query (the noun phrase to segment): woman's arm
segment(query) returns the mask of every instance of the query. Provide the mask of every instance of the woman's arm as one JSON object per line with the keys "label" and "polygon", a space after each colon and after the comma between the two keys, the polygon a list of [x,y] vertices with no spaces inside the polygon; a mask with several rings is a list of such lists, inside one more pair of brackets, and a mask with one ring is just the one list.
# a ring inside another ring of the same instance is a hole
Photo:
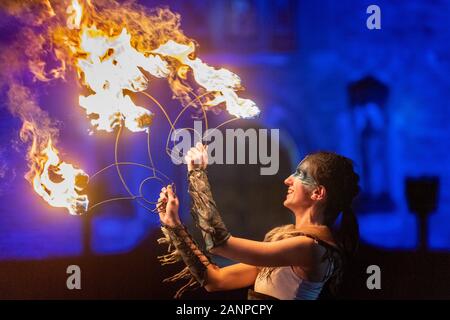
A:
{"label": "woman's arm", "polygon": [[319,245],[315,243],[312,239],[305,237],[294,237],[272,242],[260,242],[231,236],[223,245],[213,248],[211,253],[225,257],[234,261],[240,262],[252,265],[269,267],[290,266],[310,266],[319,262],[325,250]]}
{"label": "woman's arm", "polygon": [[207,279],[206,284],[204,287],[208,292],[221,291],[237,289],[244,288],[253,285],[255,281],[259,271],[255,266],[240,263],[232,265],[223,268],[219,268],[216,266],[210,264],[207,268]]}
{"label": "woman's arm", "polygon": [[[230,290],[247,287],[254,283],[258,273],[258,269],[254,266],[243,264],[236,264],[228,267],[220,268],[212,263],[208,257],[201,251],[185,227],[182,225],[178,215],[179,202],[170,185],[166,188],[163,188],[158,201],[158,212],[163,225],[162,229],[167,238],[160,239],[162,244],[164,242],[175,246],[176,250],[169,254],[159,257],[162,264],[172,263],[182,259],[186,265],[186,270],[170,278],[169,281],[173,281],[185,277],[187,271],[191,274],[194,279],[208,291]],[[193,282],[189,281],[190,282],[177,292],[176,297],[180,297],[186,288]]]}

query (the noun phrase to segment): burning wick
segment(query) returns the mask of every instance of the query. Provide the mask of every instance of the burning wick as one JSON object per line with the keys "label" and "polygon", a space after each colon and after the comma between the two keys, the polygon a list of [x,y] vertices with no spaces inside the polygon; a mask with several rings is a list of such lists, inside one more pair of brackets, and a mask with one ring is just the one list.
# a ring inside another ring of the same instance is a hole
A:
{"label": "burning wick", "polygon": [[89,203],[87,195],[81,193],[86,187],[88,183],[89,177],[83,170],[74,168],[73,165],[64,162],[59,159],[58,153],[52,145],[51,138],[47,146],[42,152],[42,162],[40,162],[42,166],[33,179],[33,187],[38,194],[53,207],[66,207],[71,215],[80,215],[86,213]]}

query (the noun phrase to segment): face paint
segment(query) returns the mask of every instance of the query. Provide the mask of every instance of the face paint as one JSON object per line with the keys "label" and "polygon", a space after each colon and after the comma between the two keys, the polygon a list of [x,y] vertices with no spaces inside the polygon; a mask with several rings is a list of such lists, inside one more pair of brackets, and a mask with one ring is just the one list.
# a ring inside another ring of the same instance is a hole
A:
{"label": "face paint", "polygon": [[303,160],[298,166],[296,170],[293,174],[293,177],[298,179],[300,180],[302,184],[310,186],[318,186],[318,184],[314,178],[310,175],[308,173],[302,166]]}

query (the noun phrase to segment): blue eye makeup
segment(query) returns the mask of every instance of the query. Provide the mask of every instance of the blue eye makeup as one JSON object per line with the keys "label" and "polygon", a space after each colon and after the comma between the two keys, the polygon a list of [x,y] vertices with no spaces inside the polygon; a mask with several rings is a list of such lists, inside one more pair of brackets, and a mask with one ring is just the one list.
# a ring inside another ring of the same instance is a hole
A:
{"label": "blue eye makeup", "polygon": [[304,185],[317,186],[318,184],[312,176],[311,176],[304,170],[299,167],[297,167],[296,171],[293,173],[293,177],[299,179]]}

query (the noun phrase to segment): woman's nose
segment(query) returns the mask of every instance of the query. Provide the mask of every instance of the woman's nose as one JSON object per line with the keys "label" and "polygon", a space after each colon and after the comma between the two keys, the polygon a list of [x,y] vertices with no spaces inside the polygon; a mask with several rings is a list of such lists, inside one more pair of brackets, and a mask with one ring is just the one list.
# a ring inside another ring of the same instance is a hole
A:
{"label": "woman's nose", "polygon": [[285,185],[290,186],[292,185],[292,182],[293,176],[291,175],[284,180]]}

